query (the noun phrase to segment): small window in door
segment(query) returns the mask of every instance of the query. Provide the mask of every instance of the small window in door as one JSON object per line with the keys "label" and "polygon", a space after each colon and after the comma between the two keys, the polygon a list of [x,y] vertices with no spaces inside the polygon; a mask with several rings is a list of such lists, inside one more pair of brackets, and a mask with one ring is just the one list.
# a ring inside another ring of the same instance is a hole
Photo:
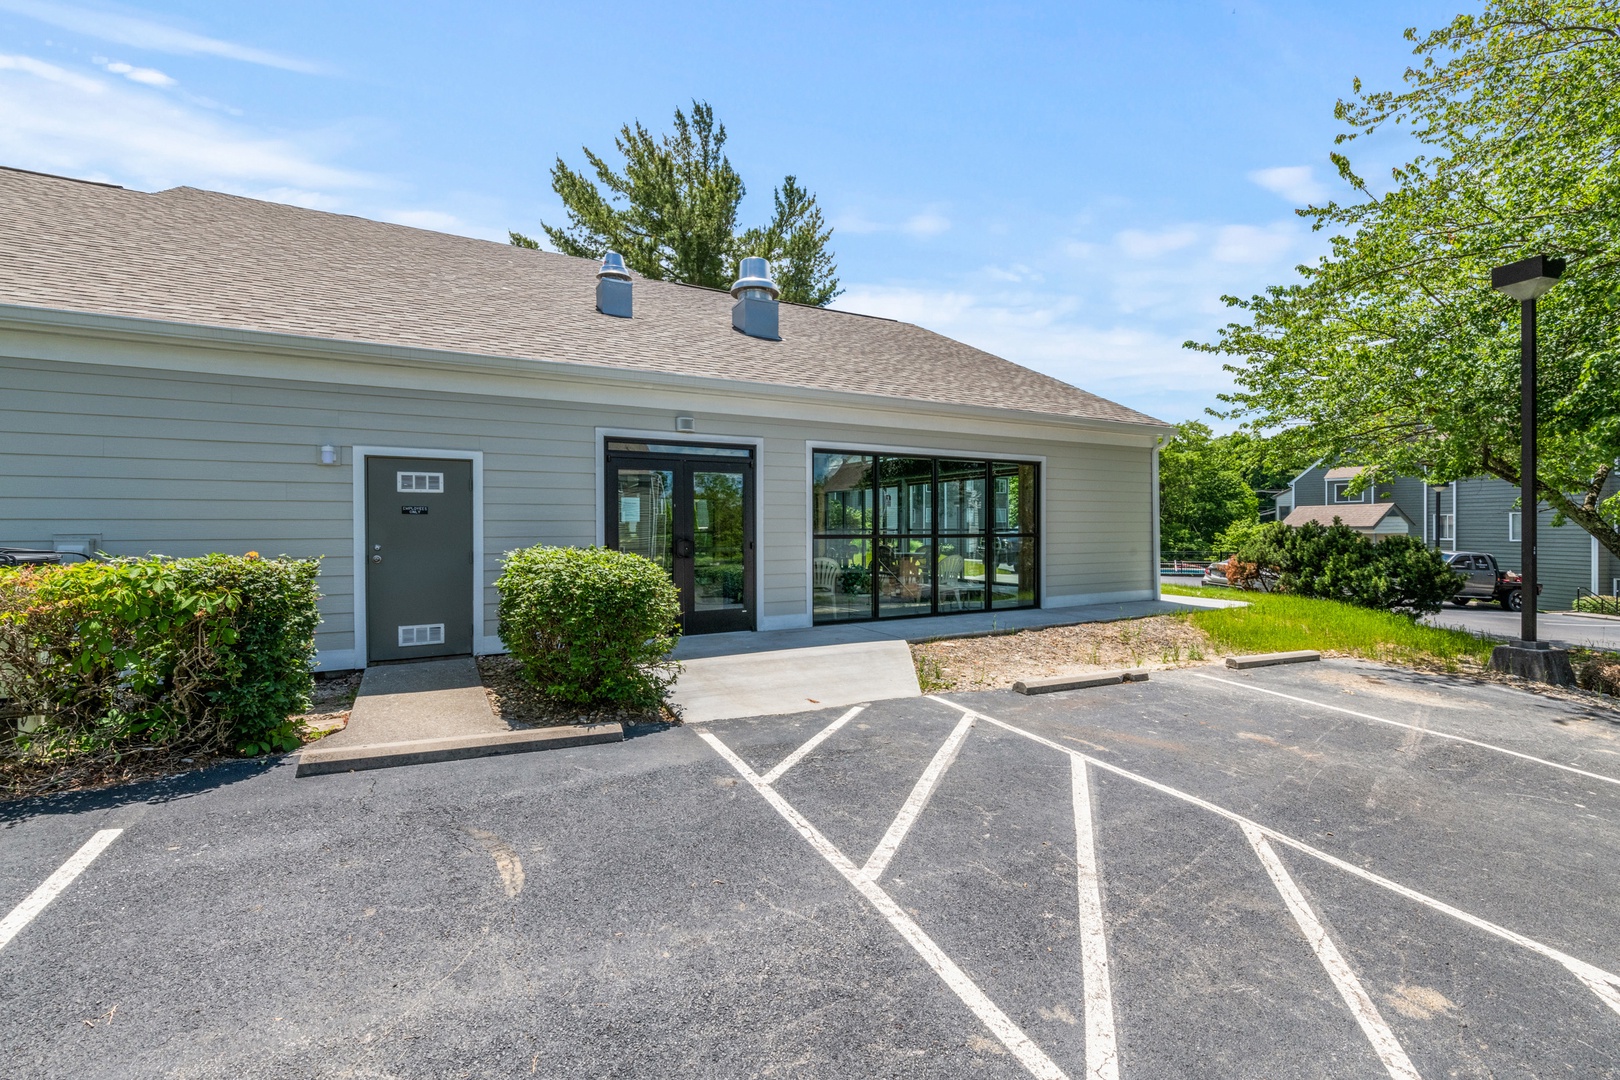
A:
{"label": "small window in door", "polygon": [[420,493],[442,493],[444,489],[444,474],[440,472],[411,472],[401,471],[396,473],[397,484],[396,491],[403,493],[407,492]]}
{"label": "small window in door", "polygon": [[1490,560],[1484,556],[1474,556],[1472,561],[1474,570],[1485,571],[1490,571],[1492,567]]}

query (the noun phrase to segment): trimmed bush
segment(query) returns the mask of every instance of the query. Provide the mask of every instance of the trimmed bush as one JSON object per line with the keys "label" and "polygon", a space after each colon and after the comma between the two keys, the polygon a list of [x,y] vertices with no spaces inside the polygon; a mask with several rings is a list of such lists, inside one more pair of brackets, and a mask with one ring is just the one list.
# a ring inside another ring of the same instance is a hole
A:
{"label": "trimmed bush", "polygon": [[669,657],[679,638],[680,597],[666,570],[639,555],[602,548],[563,548],[539,546],[508,552],[496,587],[500,594],[499,634],[510,654],[520,662],[527,677],[545,695],[572,705],[610,704],[652,708],[662,702],[679,669]]}
{"label": "trimmed bush", "polygon": [[1276,574],[1274,591],[1306,597],[1336,600],[1372,609],[1400,611],[1411,616],[1436,612],[1462,586],[1463,579],[1447,565],[1443,554],[1426,546],[1418,537],[1390,536],[1376,543],[1347,526],[1310,523],[1297,527],[1272,522],[1254,533],[1232,561],[1258,577],[1262,570]]}
{"label": "trimmed bush", "polygon": [[252,554],[239,557],[220,554],[173,560],[156,557],[96,563],[0,569],[0,695],[17,726],[12,735],[17,749],[32,754],[86,754],[147,744],[200,753],[236,752],[250,754],[295,748],[302,741],[299,727],[288,718],[308,707],[317,612],[317,561],[263,558]]}

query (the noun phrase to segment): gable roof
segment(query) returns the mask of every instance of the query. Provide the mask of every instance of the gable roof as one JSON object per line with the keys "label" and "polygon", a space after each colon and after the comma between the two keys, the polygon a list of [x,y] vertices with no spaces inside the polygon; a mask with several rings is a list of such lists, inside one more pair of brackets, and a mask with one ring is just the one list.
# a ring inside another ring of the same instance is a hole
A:
{"label": "gable roof", "polygon": [[185,187],[149,193],[0,167],[0,303],[306,337],[686,375],[1160,427],[1160,420],[909,323],[785,303],[780,308],[781,341],[765,341],[733,331],[727,292],[637,278],[631,321],[595,312],[595,261]]}
{"label": "gable roof", "polygon": [[1353,467],[1339,467],[1328,470],[1323,478],[1328,481],[1347,480],[1352,480],[1358,477],[1367,470],[1363,465]]}
{"label": "gable roof", "polygon": [[1336,518],[1347,526],[1357,529],[1371,529],[1379,525],[1384,519],[1392,514],[1406,521],[1409,527],[1412,523],[1409,517],[1392,503],[1376,503],[1372,504],[1349,504],[1329,506],[1303,506],[1294,508],[1282,522],[1293,527],[1313,522],[1330,527]]}

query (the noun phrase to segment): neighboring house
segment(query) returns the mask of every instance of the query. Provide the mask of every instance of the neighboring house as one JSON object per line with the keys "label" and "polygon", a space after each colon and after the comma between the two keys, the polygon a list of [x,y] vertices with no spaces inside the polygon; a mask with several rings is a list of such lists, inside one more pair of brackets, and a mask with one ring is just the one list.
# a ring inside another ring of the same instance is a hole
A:
{"label": "neighboring house", "polygon": [[1375,540],[1394,535],[1409,535],[1416,532],[1415,524],[1392,502],[1358,505],[1330,506],[1301,506],[1290,511],[1284,519],[1284,524],[1296,527],[1308,523],[1331,525],[1337,522]]}
{"label": "neighboring house", "polygon": [[374,660],[498,651],[495,581],[503,552],[532,543],[618,546],[660,561],[681,588],[686,632],[788,628],[837,621],[1136,600],[1158,596],[1156,444],[1172,429],[1159,421],[912,324],[776,302],[769,280],[739,282],[734,293],[635,278],[582,259],[188,188],[149,193],[0,168],[0,544],[133,554],[226,551],[323,557],[319,661],[324,668],[362,667]]}
{"label": "neighboring house", "polygon": [[[1285,520],[1298,525],[1297,516],[1306,513],[1330,520],[1333,509],[1361,514],[1388,504],[1415,526],[1409,530],[1430,545],[1445,551],[1474,551],[1492,554],[1503,569],[1520,570],[1518,489],[1494,477],[1478,478],[1432,487],[1415,478],[1401,477],[1371,485],[1355,496],[1348,489],[1363,470],[1352,468],[1326,468],[1319,464],[1301,473],[1277,501],[1290,509]],[[1606,593],[1620,591],[1620,563],[1588,533],[1572,523],[1551,527],[1552,510],[1542,505],[1538,522],[1539,577],[1542,585],[1541,608],[1568,609],[1580,588]]]}

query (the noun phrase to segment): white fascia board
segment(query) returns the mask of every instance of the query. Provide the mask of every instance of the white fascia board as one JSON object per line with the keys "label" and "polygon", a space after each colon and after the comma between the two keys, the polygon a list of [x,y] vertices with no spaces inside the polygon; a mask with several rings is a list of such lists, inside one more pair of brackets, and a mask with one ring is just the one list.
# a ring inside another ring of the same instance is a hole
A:
{"label": "white fascia board", "polygon": [[[615,403],[624,403],[625,391],[641,387],[654,407],[670,408],[673,392],[687,391],[694,399],[681,407],[728,402],[741,414],[813,420],[819,410],[835,409],[841,422],[886,425],[884,420],[861,421],[849,417],[850,408],[903,413],[914,423],[919,416],[937,417],[959,431],[961,419],[976,420],[979,433],[1024,437],[1148,446],[1160,435],[1173,432],[1173,426],[1157,422],[1130,422],[923,401],[847,391],[837,391],[554,360],[485,355],[96,314],[0,303],[0,354],[61,361],[176,370],[200,373],[355,384],[352,369],[346,377],[328,366],[333,362],[366,364],[372,373],[364,386],[510,395],[519,390],[513,380],[545,378],[532,396],[599,403],[604,388],[612,388]],[[49,341],[26,341],[29,334],[42,337],[74,336],[124,344],[123,354],[66,349]],[[249,370],[242,365],[242,354],[262,356],[279,370]],[[467,381],[470,374],[495,376],[503,385],[482,389]]]}

